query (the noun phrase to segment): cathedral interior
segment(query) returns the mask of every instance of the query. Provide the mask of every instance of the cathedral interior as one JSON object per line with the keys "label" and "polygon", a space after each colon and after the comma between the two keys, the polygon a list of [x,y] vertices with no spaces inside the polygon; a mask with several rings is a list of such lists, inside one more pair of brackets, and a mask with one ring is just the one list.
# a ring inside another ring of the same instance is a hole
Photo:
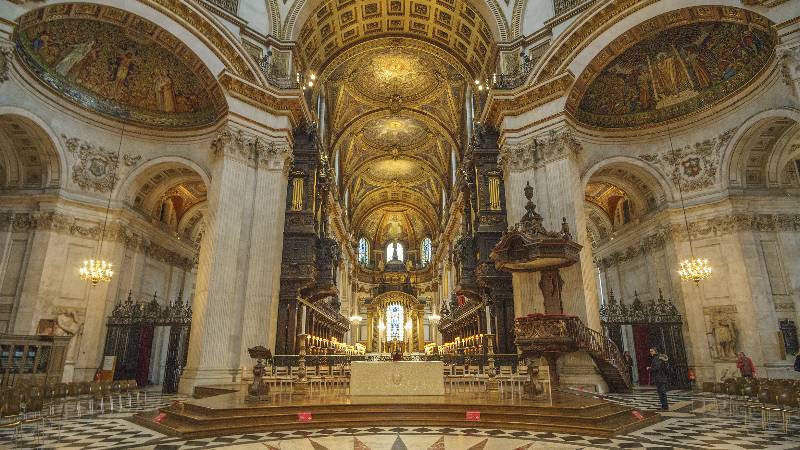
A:
{"label": "cathedral interior", "polygon": [[297,448],[320,449],[735,448],[793,448],[800,445],[800,107],[800,0],[85,0],[2,0],[0,11],[0,438],[18,448]]}

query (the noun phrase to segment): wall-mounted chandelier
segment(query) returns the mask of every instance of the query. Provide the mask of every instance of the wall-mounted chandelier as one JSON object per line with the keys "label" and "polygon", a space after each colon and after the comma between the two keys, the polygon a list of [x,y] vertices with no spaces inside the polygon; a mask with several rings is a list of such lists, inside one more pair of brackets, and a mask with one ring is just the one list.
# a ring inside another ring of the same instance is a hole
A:
{"label": "wall-mounted chandelier", "polygon": [[79,269],[80,279],[89,282],[91,286],[95,286],[101,282],[109,282],[112,278],[114,274],[111,262],[102,259],[102,251],[105,233],[107,225],[113,188],[117,180],[117,172],[121,152],[121,148],[124,132],[124,126],[122,127],[116,158],[113,169],[112,182],[112,186],[110,190],[106,208],[104,221],[99,238],[98,257],[83,261],[83,265]]}
{"label": "wall-mounted chandelier", "polygon": [[681,262],[678,273],[682,281],[692,281],[699,285],[699,282],[708,278],[712,275],[712,269],[707,259],[696,258],[694,254],[693,244],[687,216],[686,209],[681,184],[681,177],[679,162],[672,143],[671,134],[668,128],[667,132],[669,139],[672,156],[676,166],[677,174],[677,178],[676,182],[679,192],[686,231],[688,238],[691,258]]}

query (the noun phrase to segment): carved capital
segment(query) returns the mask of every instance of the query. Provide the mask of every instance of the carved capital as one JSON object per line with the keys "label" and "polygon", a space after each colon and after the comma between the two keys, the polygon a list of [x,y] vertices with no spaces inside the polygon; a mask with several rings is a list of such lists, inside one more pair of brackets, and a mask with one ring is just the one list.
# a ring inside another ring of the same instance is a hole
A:
{"label": "carved capital", "polygon": [[211,150],[215,157],[231,158],[253,167],[283,171],[287,176],[291,166],[292,154],[290,146],[284,141],[275,140],[243,131],[230,125],[226,125],[211,142]]}
{"label": "carved capital", "polygon": [[11,49],[4,47],[0,47],[0,84],[9,79],[8,73],[12,62],[12,53]]}

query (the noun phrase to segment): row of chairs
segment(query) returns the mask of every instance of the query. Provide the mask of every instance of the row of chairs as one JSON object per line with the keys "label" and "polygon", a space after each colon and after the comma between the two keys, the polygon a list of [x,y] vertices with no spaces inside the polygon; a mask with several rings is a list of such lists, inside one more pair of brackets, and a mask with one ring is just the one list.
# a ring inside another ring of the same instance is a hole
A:
{"label": "row of chairs", "polygon": [[746,424],[755,413],[760,413],[762,430],[770,426],[773,415],[780,417],[783,430],[788,434],[790,420],[793,415],[800,417],[800,381],[794,380],[755,378],[732,378],[719,382],[706,382],[702,384],[700,396],[702,400],[704,411],[709,412],[708,404],[711,403],[718,414],[724,414],[737,416],[742,413]]}
{"label": "row of chairs", "polygon": [[137,406],[142,395],[146,401],[147,392],[140,389],[135,380],[106,381],[59,383],[43,385],[25,384],[0,388],[0,429],[13,429],[15,442],[26,425],[35,423],[35,434],[38,438],[42,423],[57,426],[60,432],[61,423],[64,419],[81,417],[85,414],[105,413],[107,404],[110,411],[119,410],[133,407],[133,399],[135,395]]}
{"label": "row of chairs", "polygon": [[[487,384],[490,378],[488,374],[485,366],[469,365],[465,366],[457,365],[446,365],[444,368],[444,376],[445,382],[451,392],[462,391],[481,391],[486,390]],[[516,372],[513,366],[501,365],[498,369],[495,375],[495,380],[497,380],[502,394],[509,392],[512,398],[522,393],[522,388],[524,384],[528,379],[527,366],[523,365],[518,366]]]}

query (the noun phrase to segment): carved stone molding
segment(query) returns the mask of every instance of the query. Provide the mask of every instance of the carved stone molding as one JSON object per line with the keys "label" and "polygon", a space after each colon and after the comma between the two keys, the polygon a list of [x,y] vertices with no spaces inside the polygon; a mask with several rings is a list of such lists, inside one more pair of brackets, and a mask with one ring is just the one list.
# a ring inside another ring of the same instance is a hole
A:
{"label": "carved stone molding", "polygon": [[8,73],[11,65],[12,59],[12,53],[10,49],[4,47],[0,47],[0,84],[9,79]]}
{"label": "carved stone molding", "polygon": [[[111,192],[120,178],[118,171],[119,163],[118,155],[102,147],[83,141],[78,138],[70,138],[62,134],[62,138],[68,151],[77,159],[72,168],[72,180],[83,190],[93,190],[99,192]],[[131,167],[137,164],[141,159],[141,155],[122,153],[120,155],[125,166]]]}
{"label": "carved stone molding", "polygon": [[230,126],[225,126],[211,142],[211,150],[216,157],[228,157],[239,161],[251,167],[262,168],[269,170],[281,170],[286,176],[291,168],[292,158],[291,148],[285,141],[269,140],[262,136],[258,136]]}
{"label": "carved stone molding", "polygon": [[564,127],[556,130],[552,130],[545,134],[521,143],[501,147],[498,159],[499,165],[512,171],[523,171],[543,165],[549,162],[561,159],[571,155],[578,155],[582,150],[582,146],[571,127]]}
{"label": "carved stone molding", "polygon": [[[102,224],[89,222],[70,216],[55,212],[44,212],[24,213],[4,211],[0,213],[0,229],[11,231],[22,231],[37,230],[50,231],[76,237],[95,240],[99,238],[103,228]],[[106,228],[104,239],[108,241],[116,242],[131,250],[143,252],[147,256],[188,271],[195,267],[194,255],[184,255],[164,247],[154,242],[149,238],[119,223],[110,223]]]}
{"label": "carved stone molding", "polygon": [[705,190],[714,186],[722,155],[722,150],[736,132],[736,128],[732,128],[717,136],[707,140],[680,148],[674,150],[668,149],[659,153],[643,154],[639,158],[655,167],[659,171],[670,178],[675,185],[679,183],[682,190],[688,192]]}

